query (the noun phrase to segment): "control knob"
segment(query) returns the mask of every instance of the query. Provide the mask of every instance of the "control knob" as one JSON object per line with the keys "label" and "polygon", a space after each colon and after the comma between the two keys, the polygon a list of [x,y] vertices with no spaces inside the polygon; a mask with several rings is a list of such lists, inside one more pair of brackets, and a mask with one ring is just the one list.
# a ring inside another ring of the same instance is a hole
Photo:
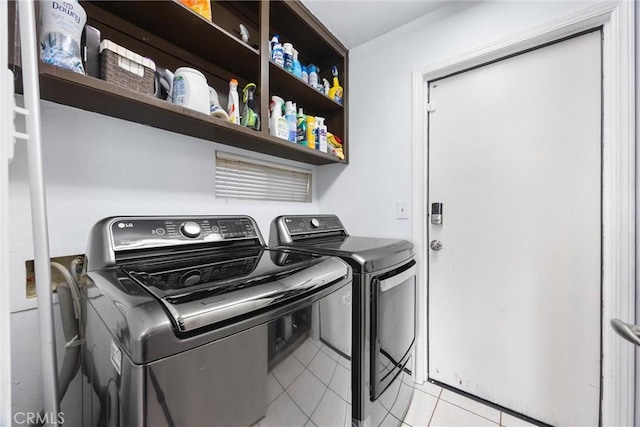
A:
{"label": "control knob", "polygon": [[181,233],[185,236],[191,238],[195,238],[201,235],[201,228],[199,224],[195,222],[191,221],[188,221],[183,223],[180,228]]}
{"label": "control knob", "polygon": [[310,220],[310,224],[312,228],[318,228],[320,225],[320,223],[318,219],[317,218],[313,218]]}

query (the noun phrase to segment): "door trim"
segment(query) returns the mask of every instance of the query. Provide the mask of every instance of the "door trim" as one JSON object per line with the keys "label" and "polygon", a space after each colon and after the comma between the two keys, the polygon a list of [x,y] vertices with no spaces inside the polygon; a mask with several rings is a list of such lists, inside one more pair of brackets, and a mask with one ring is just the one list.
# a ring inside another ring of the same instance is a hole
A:
{"label": "door trim", "polygon": [[602,323],[602,381],[601,425],[634,425],[635,374],[634,367],[634,348],[616,335],[609,325],[609,319],[616,317],[631,323],[635,323],[635,300],[636,188],[640,188],[636,178],[635,123],[635,59],[634,2],[622,0],[603,3],[527,31],[451,58],[445,61],[414,70],[412,76],[412,236],[416,249],[418,263],[418,301],[415,381],[420,382],[427,380],[427,285],[428,269],[426,256],[428,249],[428,200],[424,191],[428,175],[427,93],[429,81],[484,64],[597,27],[602,26],[603,36],[603,124],[602,216],[603,220],[602,263],[602,296],[603,300]]}

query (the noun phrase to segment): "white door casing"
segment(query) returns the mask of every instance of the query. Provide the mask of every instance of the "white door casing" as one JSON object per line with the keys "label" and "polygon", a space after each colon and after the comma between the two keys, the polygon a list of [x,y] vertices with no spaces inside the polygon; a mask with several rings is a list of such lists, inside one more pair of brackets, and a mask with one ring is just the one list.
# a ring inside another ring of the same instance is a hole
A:
{"label": "white door casing", "polygon": [[413,71],[412,128],[412,234],[419,262],[417,363],[415,375],[418,382],[427,379],[426,289],[427,265],[425,258],[428,250],[427,230],[428,208],[425,191],[428,173],[426,102],[427,84],[433,80],[480,65],[600,26],[603,32],[603,191],[602,200],[603,230],[602,254],[603,266],[602,288],[603,302],[603,367],[602,425],[623,426],[634,425],[634,349],[614,334],[609,325],[609,319],[617,317],[630,322],[635,318],[635,192],[637,187],[635,173],[635,124],[634,3],[626,1],[616,1],[599,4],[577,13],[439,63]]}
{"label": "white door casing", "polygon": [[443,202],[443,223],[429,225],[429,241],[442,241],[443,249],[429,251],[428,293],[429,377],[480,398],[551,425],[597,426],[599,415],[600,382],[601,144],[601,31],[594,31],[433,82],[429,84],[430,102],[436,109],[429,115],[429,203]]}

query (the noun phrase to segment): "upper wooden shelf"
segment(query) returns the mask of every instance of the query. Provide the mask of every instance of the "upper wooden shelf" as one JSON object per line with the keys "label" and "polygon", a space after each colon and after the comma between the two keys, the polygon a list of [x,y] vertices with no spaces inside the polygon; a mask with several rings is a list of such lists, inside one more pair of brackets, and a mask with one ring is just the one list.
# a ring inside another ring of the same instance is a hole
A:
{"label": "upper wooden shelf", "polygon": [[158,1],[93,1],[82,2],[88,3],[163,39],[170,40],[172,44],[179,48],[189,52],[213,64],[220,64],[224,68],[232,72],[249,79],[256,80],[260,66],[260,52],[217,24],[202,17],[177,1],[170,0]]}
{"label": "upper wooden shelf", "polygon": [[79,74],[48,64],[40,63],[40,88],[41,98],[90,111],[163,129],[252,151],[316,165],[345,162],[332,155],[324,153],[267,135],[266,130],[255,131],[158,99],[152,96],[138,93],[109,82]]}

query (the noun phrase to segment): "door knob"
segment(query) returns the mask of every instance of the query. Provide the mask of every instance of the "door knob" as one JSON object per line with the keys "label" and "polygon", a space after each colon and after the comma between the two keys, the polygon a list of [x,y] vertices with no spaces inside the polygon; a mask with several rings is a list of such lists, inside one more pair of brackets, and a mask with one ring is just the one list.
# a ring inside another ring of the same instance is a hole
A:
{"label": "door knob", "polygon": [[614,330],[622,337],[628,341],[640,347],[640,326],[626,323],[618,319],[611,319],[611,324]]}
{"label": "door knob", "polygon": [[430,243],[430,248],[435,251],[440,251],[442,248],[442,242],[438,240],[432,240]]}

